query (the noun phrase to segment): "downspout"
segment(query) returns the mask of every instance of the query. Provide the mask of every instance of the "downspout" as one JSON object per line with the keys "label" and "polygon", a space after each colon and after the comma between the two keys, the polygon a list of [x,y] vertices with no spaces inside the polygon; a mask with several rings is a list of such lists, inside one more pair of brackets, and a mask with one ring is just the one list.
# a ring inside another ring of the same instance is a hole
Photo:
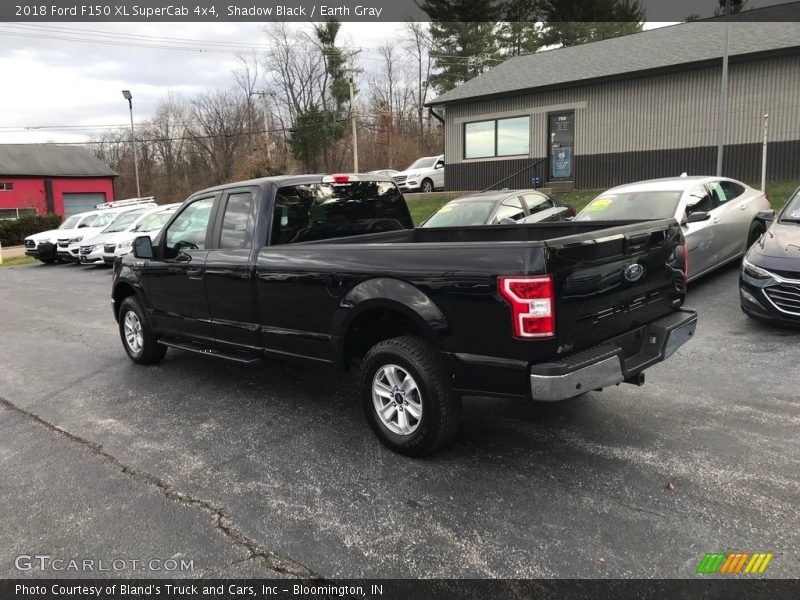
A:
{"label": "downspout", "polygon": [[434,117],[443,125],[445,124],[445,118],[441,116],[434,110],[434,106],[429,106],[429,115],[433,116]]}

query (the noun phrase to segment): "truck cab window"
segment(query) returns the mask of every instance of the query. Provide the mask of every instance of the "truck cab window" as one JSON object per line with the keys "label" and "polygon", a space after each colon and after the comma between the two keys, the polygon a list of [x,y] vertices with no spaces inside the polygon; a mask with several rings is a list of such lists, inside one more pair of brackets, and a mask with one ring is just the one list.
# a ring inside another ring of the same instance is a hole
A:
{"label": "truck cab window", "polygon": [[229,195],[224,213],[219,248],[224,249],[237,249],[250,247],[252,241],[253,221],[252,214],[253,194],[249,191]]}
{"label": "truck cab window", "polygon": [[345,183],[316,183],[279,188],[276,196],[271,227],[270,245],[277,245],[346,237],[350,236],[413,228],[413,221],[400,193],[393,182],[367,181],[354,181]]}
{"label": "truck cab window", "polygon": [[174,258],[183,251],[190,249],[203,249],[205,245],[205,239],[214,199],[213,197],[195,201],[188,205],[172,223],[167,230],[165,238],[165,258]]}

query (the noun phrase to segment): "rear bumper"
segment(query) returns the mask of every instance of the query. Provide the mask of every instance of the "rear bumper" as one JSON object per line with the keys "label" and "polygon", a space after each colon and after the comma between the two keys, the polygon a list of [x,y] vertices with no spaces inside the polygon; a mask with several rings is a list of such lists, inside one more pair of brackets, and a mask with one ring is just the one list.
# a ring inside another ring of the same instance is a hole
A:
{"label": "rear bumper", "polygon": [[696,312],[688,310],[679,310],[674,313],[626,333],[596,347],[563,357],[557,361],[532,365],[530,369],[530,381],[531,395],[535,400],[548,401],[559,401],[580,395],[586,392],[617,384],[635,377],[654,364],[665,360],[694,335],[697,322]]}

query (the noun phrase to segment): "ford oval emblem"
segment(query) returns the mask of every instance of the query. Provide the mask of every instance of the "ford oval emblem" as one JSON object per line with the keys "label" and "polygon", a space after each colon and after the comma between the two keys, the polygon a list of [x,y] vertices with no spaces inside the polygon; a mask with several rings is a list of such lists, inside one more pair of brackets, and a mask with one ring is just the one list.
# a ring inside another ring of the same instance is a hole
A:
{"label": "ford oval emblem", "polygon": [[624,274],[625,279],[630,282],[634,282],[640,280],[644,273],[644,267],[637,263],[635,263],[630,265],[625,269]]}

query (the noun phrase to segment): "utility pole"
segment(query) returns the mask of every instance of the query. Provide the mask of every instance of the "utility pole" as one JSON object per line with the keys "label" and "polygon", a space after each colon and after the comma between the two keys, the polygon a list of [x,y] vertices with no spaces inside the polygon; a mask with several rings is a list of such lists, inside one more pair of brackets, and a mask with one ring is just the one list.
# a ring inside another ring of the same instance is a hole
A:
{"label": "utility pole", "polygon": [[271,144],[270,135],[269,112],[267,97],[270,96],[274,96],[274,92],[259,91],[255,91],[251,94],[260,96],[263,103],[263,123],[267,161],[271,164]]}
{"label": "utility pole", "polygon": [[724,146],[727,120],[728,73],[728,51],[730,27],[731,0],[720,0],[720,4],[724,6],[724,12],[726,20],[725,25],[722,71],[719,99],[717,137],[717,151],[716,176],[722,176]]}
{"label": "utility pole", "polygon": [[354,75],[356,72],[353,61],[354,56],[362,51],[359,49],[349,53],[348,58],[349,67],[346,70],[349,76],[350,114],[352,133],[353,155],[353,172],[357,173],[359,170],[358,147],[357,132],[356,111],[354,109]]}

